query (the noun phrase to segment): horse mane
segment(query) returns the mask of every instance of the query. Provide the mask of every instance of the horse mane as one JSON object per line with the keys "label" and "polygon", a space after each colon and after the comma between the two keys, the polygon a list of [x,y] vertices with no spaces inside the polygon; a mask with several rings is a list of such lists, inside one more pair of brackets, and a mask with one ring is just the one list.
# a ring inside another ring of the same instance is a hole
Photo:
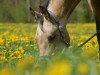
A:
{"label": "horse mane", "polygon": [[[39,4],[41,5],[39,6],[42,6],[47,9],[51,0],[45,0]],[[43,31],[43,25],[44,19],[43,21],[43,16],[40,16],[38,20],[39,21],[39,25],[42,31]],[[40,13],[40,10],[39,11]]]}
{"label": "horse mane", "polygon": [[48,8],[49,4],[51,0],[44,0],[40,5],[40,6],[44,6],[42,7]]}

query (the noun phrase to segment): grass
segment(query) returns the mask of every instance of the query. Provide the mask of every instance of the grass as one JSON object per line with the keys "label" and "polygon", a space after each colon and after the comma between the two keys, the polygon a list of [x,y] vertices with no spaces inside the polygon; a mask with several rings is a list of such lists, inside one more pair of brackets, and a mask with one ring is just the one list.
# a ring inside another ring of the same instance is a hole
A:
{"label": "grass", "polygon": [[96,32],[95,29],[95,24],[92,23],[88,24],[68,24],[67,28],[69,32],[71,39],[71,45],[69,49],[64,51],[62,52],[64,53],[51,53],[53,54],[49,57],[40,58],[38,55],[38,50],[35,39],[36,25],[37,24],[33,24],[27,23],[28,24],[20,23],[0,23],[0,75],[99,75],[100,73],[100,63],[97,63],[98,53],[98,46],[96,37],[95,37],[85,45],[81,48],[77,48],[78,44],[79,45],[86,40],[92,35]]}

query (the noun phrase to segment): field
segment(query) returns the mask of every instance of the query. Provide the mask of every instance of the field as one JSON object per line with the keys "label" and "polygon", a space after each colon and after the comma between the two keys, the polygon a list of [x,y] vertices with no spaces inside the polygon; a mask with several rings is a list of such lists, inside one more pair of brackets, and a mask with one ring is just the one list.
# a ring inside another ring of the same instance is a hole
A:
{"label": "field", "polygon": [[48,57],[40,58],[38,55],[38,49],[37,47],[35,38],[36,24],[32,24],[28,23],[27,24],[23,23],[0,23],[0,75],[100,75],[100,64],[98,58],[98,46],[96,37],[95,37],[85,45],[81,48],[77,48],[77,46],[78,46],[86,40],[92,35],[96,32],[95,29],[95,24],[92,23],[88,24],[68,24],[68,26],[67,27],[70,34],[71,40],[71,44],[70,48],[66,50],[61,53],[52,53],[52,55]]}

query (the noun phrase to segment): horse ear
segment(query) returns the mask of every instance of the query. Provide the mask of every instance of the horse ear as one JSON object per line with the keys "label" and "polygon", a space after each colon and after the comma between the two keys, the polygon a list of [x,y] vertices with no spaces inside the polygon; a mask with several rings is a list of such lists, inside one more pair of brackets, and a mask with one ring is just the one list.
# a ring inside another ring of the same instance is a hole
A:
{"label": "horse ear", "polygon": [[33,16],[34,16],[35,20],[37,20],[41,15],[42,14],[36,11],[34,11],[30,6],[30,11]]}
{"label": "horse ear", "polygon": [[49,19],[50,15],[47,9],[48,8],[42,7],[44,6],[39,6],[40,10],[40,12],[44,15],[46,19]]}

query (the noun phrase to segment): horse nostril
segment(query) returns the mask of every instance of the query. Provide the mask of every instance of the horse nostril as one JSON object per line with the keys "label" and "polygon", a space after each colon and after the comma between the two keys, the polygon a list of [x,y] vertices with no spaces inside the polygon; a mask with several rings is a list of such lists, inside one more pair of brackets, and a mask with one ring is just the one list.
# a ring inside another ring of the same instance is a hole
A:
{"label": "horse nostril", "polygon": [[68,48],[70,45],[69,41],[67,44],[66,42]]}
{"label": "horse nostril", "polygon": [[55,39],[55,35],[52,35],[48,37],[49,42],[53,41]]}

